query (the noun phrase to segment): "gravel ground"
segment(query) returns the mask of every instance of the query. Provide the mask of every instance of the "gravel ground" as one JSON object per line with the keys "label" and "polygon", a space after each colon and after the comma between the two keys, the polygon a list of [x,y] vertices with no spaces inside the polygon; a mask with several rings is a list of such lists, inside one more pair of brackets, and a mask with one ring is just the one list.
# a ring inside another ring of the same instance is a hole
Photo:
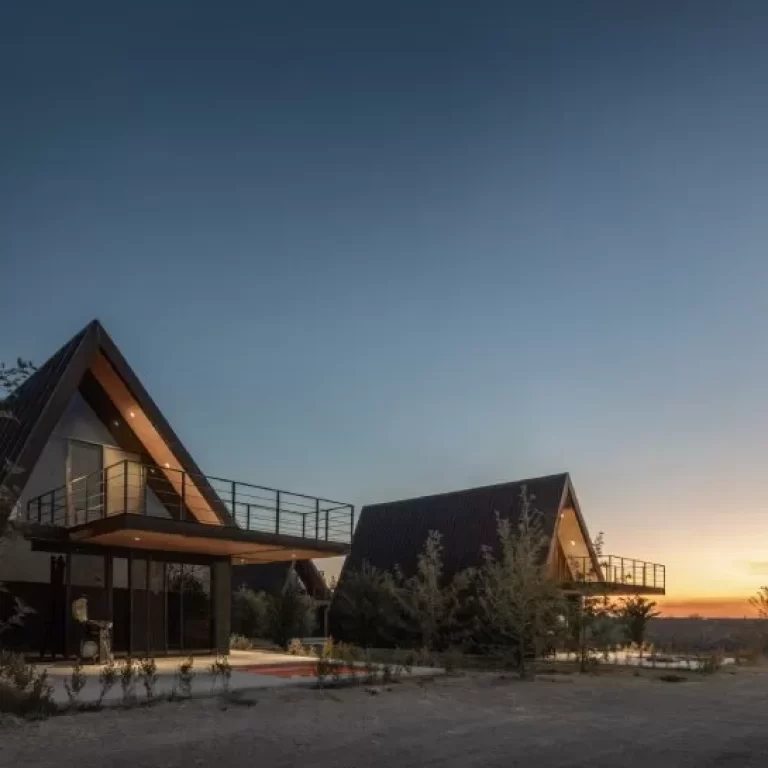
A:
{"label": "gravel ground", "polygon": [[737,768],[768,765],[768,733],[764,718],[768,701],[768,673],[739,670],[736,675],[726,674],[674,684],[644,678],[558,676],[527,684],[486,675],[402,683],[375,695],[363,688],[330,691],[276,689],[253,692],[247,703],[227,706],[215,700],[197,700],[142,709],[62,716],[38,723],[0,725],[0,766],[60,766],[132,768],[223,765],[232,768],[260,765],[278,768],[303,764],[318,768],[439,766],[443,768],[474,766],[510,766],[620,768],[648,767]]}

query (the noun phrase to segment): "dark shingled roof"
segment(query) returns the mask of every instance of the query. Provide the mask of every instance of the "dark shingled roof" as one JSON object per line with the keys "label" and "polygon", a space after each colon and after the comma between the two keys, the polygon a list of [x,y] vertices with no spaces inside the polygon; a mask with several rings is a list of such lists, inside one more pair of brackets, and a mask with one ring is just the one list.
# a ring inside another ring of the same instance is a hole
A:
{"label": "dark shingled roof", "polygon": [[468,567],[481,565],[482,547],[498,548],[495,512],[516,524],[521,512],[521,490],[526,487],[534,508],[543,514],[543,530],[551,538],[562,503],[572,491],[569,474],[554,475],[399,501],[366,506],[362,509],[351,547],[340,578],[342,584],[346,570],[359,568],[365,560],[379,569],[391,569],[397,564],[407,577],[415,571],[418,557],[430,531],[437,530],[443,535],[444,559],[444,573],[447,578]]}
{"label": "dark shingled roof", "polygon": [[3,409],[13,413],[14,419],[0,419],[0,484],[9,491],[14,501],[19,496],[48,439],[97,355],[102,354],[116,372],[162,438],[172,449],[184,470],[198,477],[196,484],[223,522],[230,521],[229,512],[204,478],[201,471],[184,447],[119,350],[98,320],[93,320],[62,347],[3,403]]}
{"label": "dark shingled roof", "polygon": [[71,368],[83,346],[91,324],[79,332],[65,344],[42,366],[3,402],[3,409],[12,413],[14,418],[0,418],[0,484],[5,484],[13,491],[20,491],[48,436],[41,439],[35,432],[43,414],[56,408],[56,392],[66,371]]}

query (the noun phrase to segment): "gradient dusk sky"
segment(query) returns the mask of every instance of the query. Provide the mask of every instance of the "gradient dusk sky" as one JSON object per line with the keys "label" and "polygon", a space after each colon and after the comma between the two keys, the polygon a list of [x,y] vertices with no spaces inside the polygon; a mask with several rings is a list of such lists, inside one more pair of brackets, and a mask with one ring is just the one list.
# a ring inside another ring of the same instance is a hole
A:
{"label": "gradient dusk sky", "polygon": [[672,611],[743,615],[741,601],[768,580],[768,510],[763,487],[768,459],[768,7],[767,2],[389,2],[83,3],[7,2],[0,11],[0,259],[2,266],[0,360],[20,355],[41,361],[94,316],[101,319],[197,460],[208,472],[362,504],[568,470],[572,475],[590,531],[605,531],[606,551],[666,563]]}

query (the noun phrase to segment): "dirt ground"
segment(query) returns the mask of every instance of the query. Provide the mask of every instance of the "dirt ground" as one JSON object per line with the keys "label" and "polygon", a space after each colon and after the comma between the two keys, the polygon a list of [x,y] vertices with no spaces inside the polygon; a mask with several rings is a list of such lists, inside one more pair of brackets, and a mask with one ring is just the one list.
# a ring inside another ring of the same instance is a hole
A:
{"label": "dirt ground", "polygon": [[535,682],[519,682],[484,673],[425,682],[405,682],[374,695],[363,688],[327,691],[276,689],[253,692],[248,703],[224,706],[213,698],[141,709],[61,716],[40,723],[6,724],[0,727],[0,766],[57,766],[133,768],[223,765],[234,768],[257,765],[278,768],[300,764],[317,768],[439,766],[445,768],[472,766],[510,766],[620,768],[650,767],[741,768],[768,765],[768,672],[741,669],[709,678],[691,675],[688,682],[666,683],[655,679],[613,676],[554,676]]}

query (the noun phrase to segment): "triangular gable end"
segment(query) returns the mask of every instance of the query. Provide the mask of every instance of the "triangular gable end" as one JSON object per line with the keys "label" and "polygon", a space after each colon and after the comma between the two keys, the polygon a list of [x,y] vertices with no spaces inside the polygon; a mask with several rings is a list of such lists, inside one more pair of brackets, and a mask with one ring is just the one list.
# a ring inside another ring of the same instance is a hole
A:
{"label": "triangular gable end", "polygon": [[137,376],[98,320],[94,320],[59,350],[11,396],[8,406],[16,418],[0,420],[0,482],[17,500],[48,439],[68,405],[82,386],[89,386],[105,399],[143,449],[178,493],[181,489],[182,473],[186,473],[184,491],[189,502],[188,508],[199,521],[216,524],[231,523],[231,516],[141,383]]}
{"label": "triangular gable end", "polygon": [[566,559],[572,556],[580,560],[588,558],[595,573],[600,573],[600,564],[587,528],[570,476],[567,474],[557,515],[555,529],[550,541],[550,548],[548,561],[552,563],[556,560],[558,547],[562,547],[562,552]]}

